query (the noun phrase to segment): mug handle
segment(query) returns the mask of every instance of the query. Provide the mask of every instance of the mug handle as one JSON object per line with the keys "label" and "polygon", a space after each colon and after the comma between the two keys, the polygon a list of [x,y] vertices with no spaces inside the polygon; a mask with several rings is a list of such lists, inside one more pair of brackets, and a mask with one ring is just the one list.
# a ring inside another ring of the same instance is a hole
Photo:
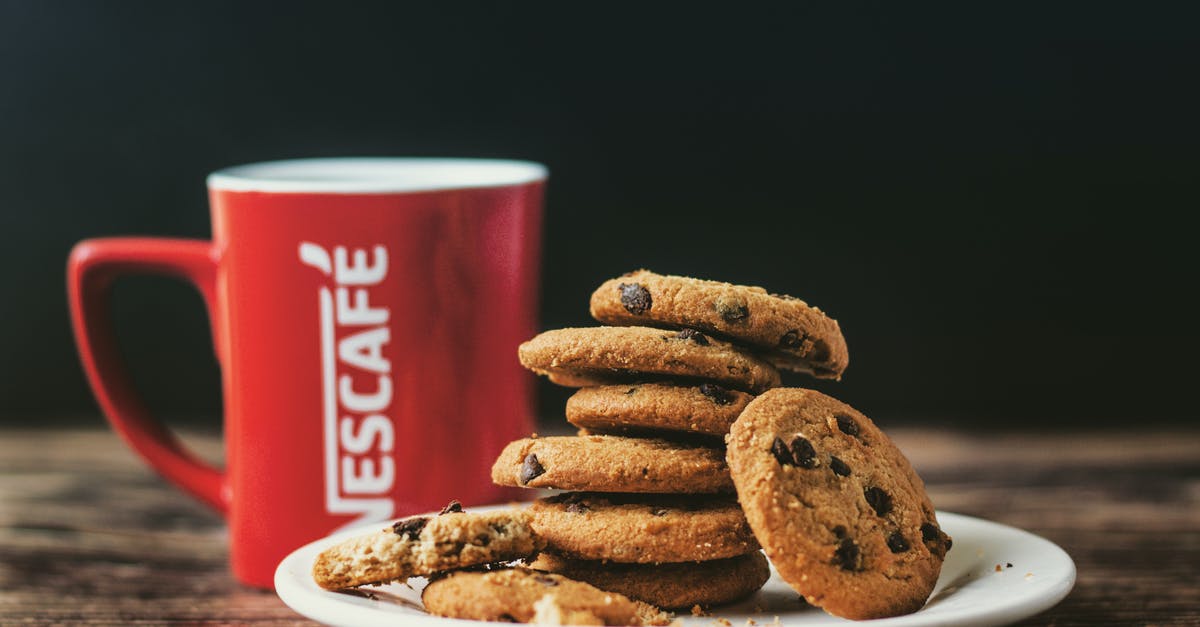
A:
{"label": "mug handle", "polygon": [[215,285],[218,251],[212,242],[199,240],[131,237],[84,240],[75,246],[68,259],[67,278],[72,325],[85,373],[100,406],[114,429],[149,465],[173,483],[224,515],[228,512],[229,495],[224,471],[204,461],[190,451],[158,420],[151,416],[135,390],[120,355],[113,331],[109,306],[112,285],[119,276],[133,274],[157,274],[181,278],[193,284],[200,292],[207,306],[216,344],[220,347],[215,302]]}

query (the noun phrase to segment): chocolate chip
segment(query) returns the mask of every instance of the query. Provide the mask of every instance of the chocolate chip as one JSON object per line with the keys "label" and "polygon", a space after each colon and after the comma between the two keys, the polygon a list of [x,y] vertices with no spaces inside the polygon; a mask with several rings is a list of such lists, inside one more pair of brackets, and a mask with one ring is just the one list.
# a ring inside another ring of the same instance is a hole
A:
{"label": "chocolate chip", "polygon": [[869,487],[864,489],[864,495],[867,501],[879,516],[884,516],[892,510],[893,505],[892,498],[883,490],[877,487]]}
{"label": "chocolate chip", "polygon": [[512,615],[507,613],[503,613],[498,615],[496,621],[501,622],[515,623],[520,622]]}
{"label": "chocolate chip", "polygon": [[578,514],[584,513],[590,511],[591,508],[586,504],[581,501],[573,501],[566,504],[565,511]]}
{"label": "chocolate chip", "polygon": [[670,511],[666,508],[657,508],[651,511],[651,513],[654,516],[659,517],[667,515]]}
{"label": "chocolate chip", "polygon": [[525,458],[519,474],[519,481],[522,485],[526,484],[533,479],[545,473],[545,470],[534,453],[530,453]]}
{"label": "chocolate chip", "polygon": [[453,500],[439,512],[439,516],[451,513],[462,513],[464,512],[463,508],[461,504],[458,500]]}
{"label": "chocolate chip", "polygon": [[690,340],[701,346],[707,346],[710,344],[708,338],[702,333],[694,329],[688,328],[683,328],[675,336],[677,339]]}
{"label": "chocolate chip", "polygon": [[490,545],[491,539],[490,535],[484,534],[479,534],[476,538],[474,544],[480,546],[486,547]]}
{"label": "chocolate chip", "polygon": [[836,474],[843,477],[851,475],[851,469],[841,460],[835,456],[831,455],[830,462],[830,469]]}
{"label": "chocolate chip", "polygon": [[797,330],[789,330],[781,337],[778,343],[778,347],[791,349],[800,348],[802,341],[802,337]]}
{"label": "chocolate chip", "polygon": [[894,531],[887,537],[886,542],[889,549],[894,553],[900,553],[908,551],[910,547],[907,541],[899,531]]}
{"label": "chocolate chip", "polygon": [[626,395],[631,395],[636,393],[637,392],[637,388],[636,387],[632,387],[630,388],[623,393]]}
{"label": "chocolate chip", "polygon": [[857,544],[851,538],[843,538],[835,549],[833,563],[844,570],[851,571],[855,571],[860,570],[861,566],[860,556],[860,550]]}
{"label": "chocolate chip", "polygon": [[415,517],[401,520],[393,524],[393,532],[410,540],[415,540],[428,523],[430,519],[427,517]]}
{"label": "chocolate chip", "polygon": [[849,435],[857,437],[860,432],[859,427],[852,417],[844,414],[839,414],[835,416],[838,426],[841,431]]}
{"label": "chocolate chip", "polygon": [[721,296],[715,301],[715,310],[725,321],[732,322],[748,318],[749,312],[747,305],[743,302],[733,297]]}
{"label": "chocolate chip", "polygon": [[796,466],[804,468],[815,468],[818,464],[816,456],[816,452],[810,442],[802,436],[797,435],[791,442],[790,447],[792,457]]}
{"label": "chocolate chip", "polygon": [[558,585],[558,581],[550,576],[542,574],[537,574],[532,578],[536,581],[548,587],[553,587]]}
{"label": "chocolate chip", "polygon": [[732,404],[735,399],[732,393],[728,390],[718,385],[707,383],[699,385],[699,391],[705,396],[709,398],[718,405],[726,406]]}
{"label": "chocolate chip", "polygon": [[940,529],[936,525],[927,522],[922,524],[920,528],[923,541],[928,542],[938,541],[941,535]]}
{"label": "chocolate chip", "polygon": [[846,527],[841,525],[837,525],[831,529],[835,536],[840,539],[846,537],[847,531]]}
{"label": "chocolate chip", "polygon": [[794,460],[786,445],[784,443],[780,438],[776,437],[773,442],[771,448],[771,452],[780,465],[795,465]]}
{"label": "chocolate chip", "polygon": [[622,304],[628,312],[637,315],[643,314],[652,307],[652,298],[648,289],[641,285],[636,283],[627,284],[623,283],[618,286],[620,293],[620,299]]}

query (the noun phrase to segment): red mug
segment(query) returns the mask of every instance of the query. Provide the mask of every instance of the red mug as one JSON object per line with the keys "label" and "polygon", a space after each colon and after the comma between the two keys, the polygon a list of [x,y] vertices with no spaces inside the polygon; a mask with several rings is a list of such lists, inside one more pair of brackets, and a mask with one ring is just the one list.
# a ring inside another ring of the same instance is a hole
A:
{"label": "red mug", "polygon": [[[115,431],[161,475],[227,517],[233,573],[243,583],[270,588],[277,564],[293,549],[345,526],[440,508],[453,497],[467,504],[492,502],[513,496],[490,482],[490,465],[506,443],[533,430],[531,377],[517,364],[516,347],[535,333],[544,166],[521,161],[381,158],[292,160],[233,167],[208,176],[213,241],[154,238],[110,238],[81,241],[67,262],[70,310],[81,359],[94,394]],[[222,380],[225,412],[225,468],[215,468],[189,452],[142,404],[118,355],[107,307],[113,281],[125,274],[163,274],[183,278],[198,287],[208,308]]]}

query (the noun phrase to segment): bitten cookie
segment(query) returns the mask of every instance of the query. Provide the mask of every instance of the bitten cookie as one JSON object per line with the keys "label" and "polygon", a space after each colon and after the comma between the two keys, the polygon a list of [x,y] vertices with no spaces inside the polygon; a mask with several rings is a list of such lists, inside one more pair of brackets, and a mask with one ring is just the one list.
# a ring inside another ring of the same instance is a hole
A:
{"label": "bitten cookie", "polygon": [[590,328],[569,328],[547,331],[520,345],[518,354],[521,364],[561,385],[574,386],[610,384],[649,379],[679,379],[697,381],[710,381],[741,390],[757,392],[780,385],[779,371],[769,363],[747,351],[690,329],[672,331],[642,327],[594,327]]}
{"label": "bitten cookie", "polygon": [[771,294],[762,288],[660,274],[639,270],[605,282],[592,294],[590,306],[593,317],[602,323],[616,325],[639,325],[693,328],[752,345],[763,351],[775,365],[790,370],[809,373],[820,378],[839,378],[848,365],[848,351],[838,323],[819,309],[791,296]]}
{"label": "bitten cookie", "polygon": [[865,416],[843,403],[813,390],[780,388],[757,397],[735,422],[728,437],[728,458],[740,501],[752,530],[782,577],[811,603],[837,616],[855,619],[879,618],[914,612],[923,606],[936,582],[951,539],[939,529],[934,509],[919,478],[899,449]]}
{"label": "bitten cookie", "polygon": [[731,498],[652,495],[602,494],[571,492],[537,500],[529,509],[531,529],[545,540],[548,549],[565,556],[587,560],[605,560],[624,563],[652,563],[702,561],[742,555],[758,550],[759,546],[738,503]]}
{"label": "bitten cookie", "polygon": [[491,571],[457,571],[431,580],[421,594],[427,612],[439,616],[488,621],[552,624],[635,625],[667,625],[672,617],[657,608],[561,575],[522,568],[509,568]]}
{"label": "bitten cookie", "polygon": [[531,568],[557,573],[591,585],[660,607],[671,609],[724,604],[743,599],[761,588],[771,575],[768,562],[761,552],[755,551],[746,555],[709,561],[662,564],[619,564],[608,562],[576,560],[544,552],[530,564]]}
{"label": "bitten cookie", "polygon": [[733,492],[733,486],[722,450],[714,448],[689,445],[662,440],[593,435],[589,436],[560,436],[520,439],[507,445],[492,467],[492,480],[499,485],[604,492],[660,493],[704,493]]}
{"label": "bitten cookie", "polygon": [[382,531],[349,539],[321,552],[314,562],[312,573],[315,582],[322,588],[332,590],[406,579],[413,576],[424,576],[451,569],[530,557],[544,546],[544,542],[532,532],[526,511],[514,510],[480,513],[465,513],[455,500],[436,517],[419,516],[402,519]]}
{"label": "bitten cookie", "polygon": [[723,436],[728,432],[730,426],[753,397],[746,393],[727,389],[715,384],[707,383],[696,386],[683,386],[649,383],[590,387],[579,389],[566,403],[566,419],[576,426],[591,430],[609,431],[630,429],[637,430],[653,430]]}

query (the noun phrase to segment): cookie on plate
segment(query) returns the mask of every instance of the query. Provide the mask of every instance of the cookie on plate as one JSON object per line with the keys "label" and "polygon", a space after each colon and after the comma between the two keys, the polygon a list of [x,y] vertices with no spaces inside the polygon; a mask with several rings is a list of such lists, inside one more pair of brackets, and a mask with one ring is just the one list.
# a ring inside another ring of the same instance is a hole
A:
{"label": "cookie on plate", "polygon": [[922,482],[898,448],[867,417],[842,402],[810,389],[776,388],[754,399],[734,424],[727,439],[727,455],[739,498],[753,532],[783,579],[811,603],[834,615],[855,619],[880,618],[915,612],[924,605],[937,580],[951,538],[940,530],[934,509]]}
{"label": "cookie on plate", "polygon": [[526,510],[515,510],[465,514],[456,500],[436,516],[417,516],[401,519],[386,529],[346,540],[320,553],[314,563],[312,573],[315,582],[324,589],[334,590],[406,579],[415,576],[425,576],[446,570],[501,561],[508,561],[529,557],[537,553],[545,544],[532,532]]}
{"label": "cookie on plate", "polygon": [[674,328],[693,328],[754,346],[778,367],[800,372],[807,372],[819,378],[839,379],[848,364],[848,351],[838,323],[819,309],[791,296],[772,294],[761,288],[669,275],[661,275],[645,270],[639,270],[605,282],[592,294],[590,306],[593,317],[604,324],[659,326]]}
{"label": "cookie on plate", "polygon": [[738,503],[730,497],[706,497],[663,495],[604,494],[572,492],[544,498],[534,502],[529,509],[531,529],[545,540],[547,549],[568,557],[586,560],[603,560],[624,563],[694,562],[742,555],[759,550],[759,546]]}
{"label": "cookie on plate", "polygon": [[667,625],[671,620],[671,616],[651,605],[556,574],[518,567],[486,571],[457,571],[432,579],[422,592],[422,600],[428,612],[437,616],[488,621],[551,624],[616,625]]}
{"label": "cookie on plate", "polygon": [[579,427],[596,431],[648,430],[699,434],[724,437],[730,426],[754,396],[707,382],[694,387],[653,383],[636,383],[627,385],[587,387],[579,390],[568,399],[566,406],[566,420]]}
{"label": "cookie on plate", "polygon": [[546,331],[519,346],[518,355],[521,364],[561,385],[574,386],[598,385],[654,379],[708,381],[741,390],[757,392],[779,385],[781,376],[775,367],[750,352],[690,329],[676,331],[632,326],[613,327],[568,328]]}
{"label": "cookie on plate", "polygon": [[733,487],[723,450],[663,440],[599,435],[585,436],[559,436],[526,438],[509,443],[498,457],[492,468],[492,479],[497,485],[603,492],[656,493],[710,493],[733,492]]}
{"label": "cookie on plate", "polygon": [[768,562],[759,550],[744,555],[711,561],[657,564],[621,564],[608,562],[576,560],[545,552],[530,564],[531,568],[557,573],[630,598],[668,609],[689,608],[698,605],[705,607],[733,602],[745,598],[761,588],[771,575]]}

